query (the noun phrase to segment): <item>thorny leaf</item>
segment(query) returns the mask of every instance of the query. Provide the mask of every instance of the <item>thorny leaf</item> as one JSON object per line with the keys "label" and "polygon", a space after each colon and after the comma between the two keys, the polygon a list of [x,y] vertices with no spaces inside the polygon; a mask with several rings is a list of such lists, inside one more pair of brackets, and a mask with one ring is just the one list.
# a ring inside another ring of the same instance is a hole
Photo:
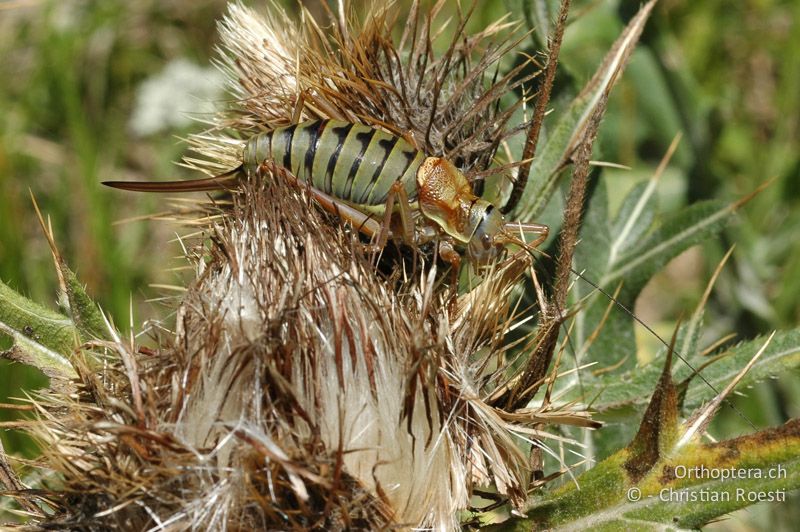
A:
{"label": "thorny leaf", "polygon": [[610,232],[613,236],[612,247],[609,253],[613,258],[608,262],[615,262],[617,256],[626,252],[640,242],[648,230],[652,226],[657,208],[655,194],[657,181],[654,177],[647,182],[640,183],[633,188],[623,201],[617,214],[610,228]]}
{"label": "thorny leaf", "polygon": [[64,297],[66,310],[80,333],[81,340],[85,342],[95,339],[110,339],[106,322],[98,306],[87,294],[84,286],[68,266],[59,251],[48,219],[47,224],[32,193],[31,198],[44,235],[48,242],[54,261],[61,291]]}
{"label": "thorny leaf", "polygon": [[64,379],[75,378],[76,374],[68,358],[76,344],[77,330],[74,324],[68,317],[48,309],[24,297],[0,281],[0,332],[13,340],[13,347],[0,355],[37,368],[50,377]]}
{"label": "thorny leaf", "polygon": [[80,334],[82,341],[87,341],[95,339],[110,339],[106,322],[95,301],[86,293],[84,285],[78,280],[76,276],[63,261],[58,266],[65,282],[65,294],[69,303],[69,312]]}
{"label": "thorny leaf", "polygon": [[[620,287],[616,298],[624,306],[631,308],[641,289],[668,262],[690,247],[718,233],[731,221],[735,210],[742,201],[729,205],[719,202],[705,202],[689,206],[669,216],[645,238],[638,237],[638,244],[632,244],[629,234],[643,234],[652,224],[652,214],[639,214],[639,221],[632,218],[638,210],[624,207],[613,223],[608,221],[605,188],[601,182],[590,205],[577,253],[576,268],[609,293]],[[583,300],[584,309],[577,314],[572,340],[577,349],[579,360],[598,362],[598,369],[619,364],[622,371],[632,370],[636,364],[633,325],[629,316],[588,284],[577,279],[572,297],[577,301],[589,296],[589,301]],[[697,326],[693,317],[691,337],[679,336],[680,357],[691,357],[690,347],[697,333]],[[648,199],[640,194],[641,189],[634,189],[624,203],[642,202],[649,203]],[[612,227],[625,227],[630,225],[630,232],[612,232]],[[657,371],[648,376],[651,385],[656,381]],[[615,378],[621,376],[618,370],[612,373]],[[599,334],[592,336],[602,323]],[[591,386],[591,381],[582,384]]]}
{"label": "thorny leaf", "polygon": [[600,286],[608,286],[624,280],[623,293],[638,293],[652,276],[673,258],[693,245],[701,242],[720,231],[730,220],[739,203],[729,205],[719,201],[708,201],[691,205],[666,217],[658,229],[651,234],[649,238],[619,258],[619,261],[607,270],[600,280]]}
{"label": "thorny leaf", "polygon": [[[575,266],[578,270],[600,276],[600,280],[592,279],[608,292],[614,293],[621,304],[630,308],[646,282],[670,260],[689,247],[720,231],[731,219],[736,208],[749,199],[752,194],[731,205],[709,203],[690,206],[671,216],[662,224],[652,230],[654,201],[652,196],[656,181],[652,180],[648,184],[635,188],[624,201],[615,221],[609,221],[604,183],[600,182],[589,209]],[[632,320],[627,314],[599,294],[587,283],[577,279],[572,297],[583,305],[576,315],[571,337],[579,364],[597,362],[594,372],[583,372],[580,379],[562,380],[559,387],[567,396],[586,401],[599,411],[614,411],[608,419],[618,421],[624,407],[641,407],[658,380],[660,362],[637,368],[636,347]],[[697,360],[696,353],[702,321],[705,295],[690,320],[679,328],[674,375],[688,384],[706,389],[708,394],[724,386],[724,382],[712,383],[713,388],[693,374],[693,368],[700,369],[708,360]],[[619,445],[619,438],[632,435],[630,423],[621,422],[615,436],[607,431],[593,433],[590,438],[595,448],[586,450],[588,456],[605,456]],[[625,274],[617,277],[615,284],[606,284],[616,270],[626,270]],[[662,350],[653,360],[661,361],[666,351]],[[748,373],[747,382],[755,375]],[[682,399],[686,388],[680,390]],[[760,369],[764,361],[757,362]]]}
{"label": "thorny leaf", "polygon": [[[507,213],[515,209],[523,195],[526,188],[532,161],[535,155],[540,135],[543,129],[545,115],[549,106],[551,94],[555,81],[561,47],[571,4],[571,0],[560,0],[558,14],[552,32],[547,33],[547,59],[542,72],[543,78],[538,87],[532,117],[521,156],[521,165],[517,171],[517,175],[506,203],[501,209],[502,213]],[[576,159],[576,173],[588,174],[588,161],[590,157],[599,122],[605,111],[605,103],[597,105],[593,113],[595,123],[587,126],[581,140],[577,145],[585,144],[592,137],[592,141],[582,147],[583,154],[580,158],[585,160],[586,168],[577,168],[585,162]],[[572,192],[575,197],[582,196],[585,190],[585,178],[580,179],[574,178],[572,184]],[[562,236],[562,240],[567,241],[567,237]]]}
{"label": "thorny leaf", "polygon": [[51,228],[45,222],[34,199],[33,201],[41,226],[52,252],[68,315],[52,311],[24,297],[0,281],[0,331],[12,339],[13,344],[10,350],[0,354],[4,357],[37,368],[49,377],[56,379],[71,379],[77,376],[70,359],[78,343],[107,337],[107,327],[98,307],[89,297],[75,275],[68,267],[56,247]]}
{"label": "thorny leaf", "polygon": [[557,181],[562,169],[568,164],[577,145],[583,136],[597,105],[606,100],[614,84],[622,73],[656,1],[652,0],[645,4],[630,22],[617,40],[588,84],[559,118],[558,122],[551,130],[543,149],[537,153],[530,171],[530,181],[514,214],[517,219],[537,219],[555,190]]}
{"label": "thorny leaf", "polygon": [[[739,388],[750,386],[767,378],[777,376],[788,370],[800,366],[800,329],[777,332],[762,355],[739,384]],[[736,346],[719,355],[720,359],[701,371],[703,375],[717,390],[725,385],[764,344],[765,338],[758,337]],[[712,397],[714,393],[707,384],[694,377],[689,385],[684,402],[687,409],[698,406]],[[693,361],[695,365],[702,364],[702,360],[698,359]]]}
{"label": "thorny leaf", "polygon": [[[675,456],[661,459],[639,483],[632,483],[622,465],[630,456],[628,449],[620,451],[577,478],[577,484],[571,482],[533,502],[527,512],[528,518],[492,527],[487,530],[508,530],[569,529],[662,531],[665,526],[683,529],[696,529],[720,516],[755,503],[754,497],[785,497],[788,491],[800,488],[800,419],[795,419],[782,426],[710,445],[696,445],[685,448]],[[684,473],[701,467],[750,472],[751,478],[690,478]]]}
{"label": "thorny leaf", "polygon": [[[647,395],[657,381],[660,372],[658,359],[643,367],[638,367],[622,372],[610,372],[599,375],[594,379],[583,383],[583,391],[587,399],[597,398],[592,404],[594,409],[601,411],[629,406],[642,406],[646,401]],[[709,383],[718,390],[725,386],[731,379],[760,348],[764,342],[764,338],[760,337],[740,344],[723,353],[709,356],[704,360],[699,357],[690,360],[692,364],[698,370],[703,363],[713,362],[701,369],[701,373],[708,383],[703,381],[696,376],[692,376],[684,399],[685,408],[695,408],[715,395]],[[739,384],[740,388],[752,385],[766,378],[778,375],[790,368],[797,367],[800,363],[800,329],[778,332],[763,354]],[[683,373],[681,361],[676,361],[675,373]],[[719,356],[719,360],[711,361]]]}
{"label": "thorny leaf", "polygon": [[[600,368],[621,364],[620,370],[635,366],[635,338],[631,319],[605,297],[595,292],[592,286],[580,279],[575,282],[571,296],[573,303],[591,295],[591,299],[582,303],[582,310],[576,314],[572,338],[579,361],[593,361]],[[613,267],[620,258],[615,251],[620,238],[625,239],[624,235],[612,231],[612,225],[624,225],[630,222],[641,231],[647,230],[639,220],[630,217],[634,213],[621,212],[613,223],[608,212],[608,202],[605,182],[601,180],[598,184],[587,211],[581,234],[581,240],[576,252],[575,269],[595,282]],[[613,293],[618,287],[600,284],[602,288]],[[593,335],[602,323],[602,327],[596,339],[592,340]],[[621,218],[627,213],[629,218]],[[631,303],[623,300],[623,304]]]}
{"label": "thorny leaf", "polygon": [[[786,491],[800,487],[800,419],[793,419],[783,426],[734,439],[706,445],[699,443],[697,430],[704,431],[707,424],[697,425],[702,416],[712,415],[732,386],[716,396],[710,405],[697,412],[679,427],[676,423],[678,414],[677,389],[671,377],[671,354],[664,365],[659,384],[653,394],[636,438],[625,448],[598,464],[576,479],[534,501],[527,511],[527,518],[503,525],[505,530],[558,529],[576,530],[590,526],[594,529],[662,530],[664,525],[683,528],[698,528],[719,516],[764,500],[785,501]],[[766,352],[771,343],[759,341],[758,351],[732,379],[733,384]],[[720,474],[724,469],[729,475]]]}
{"label": "thorny leaf", "polygon": [[669,353],[664,365],[660,378],[644,415],[637,434],[628,447],[631,455],[623,465],[633,481],[638,481],[657,462],[659,458],[672,449],[676,435],[678,415],[678,392],[671,376],[673,353],[676,338],[673,338]]}

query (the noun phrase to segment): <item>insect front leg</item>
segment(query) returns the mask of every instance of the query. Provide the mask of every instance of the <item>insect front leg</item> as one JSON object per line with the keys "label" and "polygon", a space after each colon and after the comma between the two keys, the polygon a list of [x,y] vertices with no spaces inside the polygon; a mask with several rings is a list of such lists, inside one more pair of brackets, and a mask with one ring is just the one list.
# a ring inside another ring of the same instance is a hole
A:
{"label": "insect front leg", "polygon": [[521,238],[524,243],[524,234],[533,234],[538,235],[535,240],[526,244],[529,246],[535,248],[544,242],[547,238],[549,234],[549,227],[546,225],[535,223],[511,222],[504,223],[504,231],[512,235],[521,233]]}
{"label": "insect front leg", "polygon": [[458,275],[460,271],[461,260],[461,256],[454,248],[452,242],[448,239],[444,239],[439,242],[438,253],[442,260],[450,264],[451,268],[451,278],[452,286],[457,287]]}

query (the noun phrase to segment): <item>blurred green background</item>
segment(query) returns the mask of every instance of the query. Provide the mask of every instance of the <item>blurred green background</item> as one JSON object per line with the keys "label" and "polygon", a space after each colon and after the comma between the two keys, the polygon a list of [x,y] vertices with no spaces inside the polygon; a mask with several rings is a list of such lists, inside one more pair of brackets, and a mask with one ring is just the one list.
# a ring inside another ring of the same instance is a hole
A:
{"label": "blurred green background", "polygon": [[[209,110],[202,102],[224,100],[217,75],[209,67],[216,40],[215,22],[225,11],[223,0],[54,1],[44,0],[0,0],[0,279],[40,303],[55,306],[57,282],[50,253],[33,211],[29,189],[52,222],[57,243],[70,266],[122,330],[138,329],[143,320],[166,316],[169,307],[156,300],[175,294],[150,284],[171,284],[179,281],[180,249],[174,241],[175,226],[157,222],[114,223],[164,209],[163,199],[104,189],[99,181],[119,179],[160,180],[187,177],[189,173],[175,164],[186,149],[180,138],[203,127],[188,116],[202,119]],[[725,1],[661,0],[625,76],[615,90],[600,136],[598,157],[632,167],[633,171],[611,173],[608,190],[619,199],[635,180],[648,177],[677,132],[683,132],[682,144],[661,184],[661,200],[668,208],[711,197],[735,201],[771,178],[772,184],[740,212],[739,221],[717,240],[680,256],[649,286],[636,308],[644,318],[668,331],[679,313],[693,308],[718,260],[733,243],[737,248],[714,293],[706,320],[715,335],[735,332],[742,339],[777,328],[792,328],[800,321],[800,125],[800,2],[775,0]],[[639,1],[574,1],[573,18],[565,42],[555,102],[575,94],[593,71]],[[758,425],[774,425],[800,413],[800,385],[794,371],[738,400],[739,407]],[[0,360],[0,403],[34,388],[43,380],[28,370]],[[479,2],[471,27],[477,30],[510,10],[520,19],[531,1]],[[5,430],[0,436],[8,451],[32,455],[36,450],[16,434]],[[717,422],[721,433],[740,434],[747,427],[736,416],[724,415]],[[307,2],[315,13],[322,12],[316,2]],[[0,409],[0,421],[12,417]]]}

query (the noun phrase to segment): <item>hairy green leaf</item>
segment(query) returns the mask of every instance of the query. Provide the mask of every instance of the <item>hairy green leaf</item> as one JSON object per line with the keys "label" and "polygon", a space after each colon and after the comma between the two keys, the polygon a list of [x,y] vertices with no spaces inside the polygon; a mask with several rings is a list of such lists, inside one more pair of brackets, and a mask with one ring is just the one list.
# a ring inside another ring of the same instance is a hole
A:
{"label": "hairy green leaf", "polygon": [[76,376],[68,357],[72,353],[78,337],[77,330],[71,320],[63,315],[48,309],[24,297],[0,281],[0,333],[7,335],[13,340],[13,347],[2,356],[36,367],[48,376],[65,379]]}
{"label": "hairy green leaf", "polygon": [[609,410],[631,405],[644,406],[648,401],[661,372],[660,365],[662,358],[642,367],[635,367],[624,371],[605,373],[588,382],[584,382],[583,389],[587,401],[592,401],[592,408],[601,411]]}
{"label": "hairy green leaf", "polygon": [[[578,352],[579,361],[596,362],[599,368],[621,364],[620,369],[630,368],[636,365],[634,333],[630,317],[594,288],[590,282],[595,284],[618,264],[620,257],[619,249],[631,233],[646,231],[652,220],[653,213],[642,215],[644,207],[639,209],[632,207],[620,212],[613,224],[610,221],[605,181],[601,180],[596,189],[586,214],[575,256],[575,267],[587,280],[577,279],[571,295],[573,302],[580,301],[583,308],[576,316],[572,338]],[[612,293],[616,287],[599,285]],[[629,300],[621,300],[624,305],[631,305]],[[625,203],[636,203],[627,198]]]}
{"label": "hairy green leaf", "polygon": [[622,256],[616,266],[603,276],[599,284],[603,286],[608,286],[624,280],[623,291],[631,293],[638,293],[651,277],[669,261],[688,248],[719,232],[730,220],[739,203],[729,205],[719,201],[708,201],[691,205],[666,217],[660,227],[653,232],[648,239],[635,246]]}
{"label": "hairy green leaf", "polygon": [[83,341],[88,341],[94,339],[110,339],[107,325],[97,304],[88,296],[82,283],[80,283],[75,274],[63,262],[58,265],[65,284],[65,291],[69,305],[69,313],[77,328]]}
{"label": "hairy green leaf", "polygon": [[537,219],[555,190],[557,181],[561,171],[569,162],[575,148],[580,142],[596,108],[604,102],[616,81],[621,76],[655,2],[651,1],[646,4],[631,21],[618,38],[589,82],[560,117],[554,128],[550,131],[543,149],[537,153],[530,170],[530,179],[515,214],[518,219]]}
{"label": "hairy green leaf", "polygon": [[654,178],[648,181],[637,184],[628,194],[623,201],[611,228],[612,237],[608,263],[615,264],[621,255],[635,246],[652,226],[657,209],[655,193],[658,181]]}
{"label": "hairy green leaf", "polygon": [[569,481],[533,501],[526,511],[528,517],[498,526],[497,530],[571,529],[616,530],[665,530],[664,526],[679,529],[698,528],[720,516],[765,500],[782,501],[789,491],[800,488],[800,419],[794,419],[785,425],[738,438],[709,445],[686,446],[672,456],[661,457],[639,482],[633,482],[623,465],[630,457],[630,449],[624,449],[603,461],[573,481]]}
{"label": "hairy green leaf", "polygon": [[105,321],[96,303],[88,296],[83,285],[64,260],[56,244],[50,223],[46,222],[34,198],[31,197],[43,232],[49,244],[58,276],[60,289],[64,299],[66,310],[80,333],[81,340],[85,342],[98,338],[110,339]]}
{"label": "hairy green leaf", "polygon": [[[655,180],[635,187],[623,202],[618,215],[612,224],[607,221],[605,190],[601,183],[589,207],[576,256],[576,267],[598,276],[597,284],[609,293],[621,287],[617,300],[630,309],[643,286],[670,260],[689,247],[720,231],[731,219],[734,211],[741,202],[730,205],[714,202],[695,204],[671,215],[646,238],[641,238],[652,224],[654,203],[653,197]],[[607,298],[595,294],[583,301],[584,309],[576,315],[576,322],[572,336],[581,362],[597,362],[598,369],[615,366],[615,371],[602,373],[596,377],[586,373],[581,383],[580,395],[600,411],[624,406],[645,404],[659,373],[659,364],[636,367],[632,320],[625,312],[608,302]],[[681,379],[688,377],[705,362],[697,359],[696,355],[703,310],[699,308],[679,330],[674,374]],[[588,297],[594,288],[577,280],[573,296],[577,299]],[[715,392],[698,378],[695,385],[706,388],[709,395]],[[667,350],[664,346],[653,360],[662,360]],[[591,347],[584,347],[593,334],[594,338]],[[577,390],[570,390],[570,397],[576,397]],[[739,359],[739,369],[745,363]]]}
{"label": "hairy green leaf", "polygon": [[[738,387],[752,385],[766,378],[776,376],[789,369],[796,368],[800,363],[800,328],[776,333],[764,352],[740,382]],[[765,337],[758,337],[731,348],[718,360],[702,370],[703,377],[719,391],[736,376],[741,369],[761,348],[765,341]],[[685,407],[693,408],[712,398],[716,394],[709,386],[696,376],[690,384],[685,397]],[[697,366],[703,363],[703,359],[695,359],[693,363]]]}
{"label": "hairy green leaf", "polygon": [[[689,378],[690,382],[684,401],[684,408],[693,409],[711,399],[733,379],[764,344],[765,338],[759,337],[731,348],[716,361],[709,357],[694,356],[688,358],[691,368],[681,359],[675,358],[673,375],[678,379]],[[650,364],[620,372],[609,372],[584,381],[581,389],[586,401],[591,401],[594,409],[602,411],[630,406],[642,406],[646,404],[660,373],[660,366],[664,356],[658,356]],[[746,387],[800,365],[800,328],[777,333],[758,360],[736,387]],[[687,324],[682,326],[678,336],[678,346],[685,334],[693,333],[695,343],[697,330],[692,331]],[[697,369],[711,362],[700,371],[705,380],[693,374],[692,368]],[[691,353],[682,353],[685,357]]]}

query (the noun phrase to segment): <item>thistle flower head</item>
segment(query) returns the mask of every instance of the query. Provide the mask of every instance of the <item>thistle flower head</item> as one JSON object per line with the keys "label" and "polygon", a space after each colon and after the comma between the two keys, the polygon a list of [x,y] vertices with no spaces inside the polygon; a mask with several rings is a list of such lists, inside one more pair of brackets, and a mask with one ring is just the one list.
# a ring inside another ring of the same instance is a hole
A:
{"label": "thistle flower head", "polygon": [[[493,268],[475,288],[457,298],[439,282],[436,264],[423,263],[394,283],[380,277],[364,256],[357,236],[320,214],[305,194],[270,172],[233,194],[232,208],[209,228],[210,238],[191,252],[197,273],[177,309],[175,331],[158,331],[158,351],[141,350],[120,339],[98,346],[116,353],[99,372],[84,368],[75,397],[52,394],[40,399],[44,421],[37,433],[64,485],[52,494],[60,512],[46,521],[89,528],[130,527],[375,529],[392,526],[455,529],[477,486],[489,488],[517,508],[532,488],[529,449],[547,439],[546,420],[556,409],[560,421],[590,426],[584,413],[554,407],[503,409],[499,399],[517,376],[506,367],[507,335],[518,316],[508,301],[529,261],[524,254]],[[259,131],[303,119],[334,118],[369,124],[407,138],[428,153],[445,156],[466,171],[488,169],[499,145],[514,131],[507,124],[517,105],[501,106],[499,101],[519,83],[517,70],[494,77],[498,61],[515,46],[513,25],[502,21],[475,35],[464,34],[464,18],[447,22],[455,33],[441,54],[435,53],[440,3],[428,14],[415,3],[398,43],[390,32],[401,16],[392,9],[374,7],[362,18],[339,16],[326,28],[304,11],[297,22],[275,7],[263,15],[235,2],[220,25],[221,60],[234,101],[209,131],[190,139],[199,157],[185,159],[186,164],[212,174],[238,165],[242,140]]]}

